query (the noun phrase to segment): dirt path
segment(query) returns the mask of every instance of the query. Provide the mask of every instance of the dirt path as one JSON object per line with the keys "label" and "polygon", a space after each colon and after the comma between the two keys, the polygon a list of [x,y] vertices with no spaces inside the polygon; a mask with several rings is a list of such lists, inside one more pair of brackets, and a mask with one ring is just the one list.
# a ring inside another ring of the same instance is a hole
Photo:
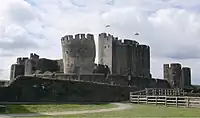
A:
{"label": "dirt path", "polygon": [[40,113],[36,113],[20,114],[10,114],[0,115],[0,118],[4,118],[19,117],[24,117],[37,116],[41,116],[48,115],[52,116],[61,115],[67,115],[78,114],[93,113],[105,112],[116,111],[128,109],[132,108],[130,107],[132,106],[128,104],[118,103],[110,103],[116,105],[119,107],[106,109],[93,110],[89,110],[77,111],[73,111],[57,112],[50,112]]}

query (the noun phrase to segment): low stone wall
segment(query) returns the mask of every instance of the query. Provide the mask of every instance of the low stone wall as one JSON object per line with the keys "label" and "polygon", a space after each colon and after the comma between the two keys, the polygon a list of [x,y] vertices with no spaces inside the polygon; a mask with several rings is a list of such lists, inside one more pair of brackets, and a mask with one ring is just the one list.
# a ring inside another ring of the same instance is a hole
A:
{"label": "low stone wall", "polygon": [[9,87],[5,88],[1,88],[0,93],[5,95],[1,97],[0,101],[2,102],[4,101],[9,102],[7,101],[14,102],[39,102],[37,101],[50,102],[54,101],[57,102],[111,102],[124,101],[129,99],[129,92],[134,91],[137,89],[133,87],[123,86],[117,86],[105,84],[100,84],[88,82],[74,81],[62,80],[44,79],[33,77],[20,77],[9,86]]}
{"label": "low stone wall", "polygon": [[136,77],[129,80],[127,76],[123,76],[111,75],[106,77],[102,74],[85,74],[78,77],[77,75],[73,74],[66,75],[62,74],[58,74],[54,75],[40,75],[40,77],[34,76],[21,76],[11,83],[9,87],[5,88],[0,88],[0,94],[5,96],[0,97],[0,101],[43,101],[47,102],[50,101],[65,101],[69,102],[82,101],[88,102],[111,101],[128,100],[129,93],[137,90],[141,90],[145,88],[170,88],[170,87],[167,81],[159,79],[142,78]]}

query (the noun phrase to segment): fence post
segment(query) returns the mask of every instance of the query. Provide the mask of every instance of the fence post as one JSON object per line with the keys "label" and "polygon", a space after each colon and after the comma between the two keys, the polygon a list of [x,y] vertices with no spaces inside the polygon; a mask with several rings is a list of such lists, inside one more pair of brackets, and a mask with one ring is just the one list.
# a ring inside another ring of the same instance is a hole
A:
{"label": "fence post", "polygon": [[139,94],[137,98],[138,98],[137,102],[138,100],[138,105],[139,103]]}
{"label": "fence post", "polygon": [[167,106],[167,96],[165,96],[165,106]]}
{"label": "fence post", "polygon": [[178,97],[176,97],[176,107],[178,107]]}
{"label": "fence post", "polygon": [[157,96],[155,97],[156,99],[156,106],[157,104]]}
{"label": "fence post", "polygon": [[146,104],[148,104],[148,96],[146,96]]}
{"label": "fence post", "polygon": [[187,101],[186,104],[187,102],[187,107],[189,107],[189,97],[187,95]]}

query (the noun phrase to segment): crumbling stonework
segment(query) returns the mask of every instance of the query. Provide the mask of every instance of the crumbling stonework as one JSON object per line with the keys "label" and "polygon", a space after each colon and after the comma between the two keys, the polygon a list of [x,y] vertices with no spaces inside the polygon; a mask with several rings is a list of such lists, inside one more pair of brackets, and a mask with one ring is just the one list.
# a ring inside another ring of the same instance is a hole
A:
{"label": "crumbling stonework", "polygon": [[43,58],[39,58],[39,55],[32,53],[30,54],[30,58],[27,57],[17,58],[17,63],[12,65],[11,67],[10,74],[10,80],[12,80],[18,76],[21,75],[31,75],[36,73],[39,74],[39,73],[41,74],[47,72],[52,72],[50,73],[57,72],[63,72],[63,65],[62,60],[52,60]]}

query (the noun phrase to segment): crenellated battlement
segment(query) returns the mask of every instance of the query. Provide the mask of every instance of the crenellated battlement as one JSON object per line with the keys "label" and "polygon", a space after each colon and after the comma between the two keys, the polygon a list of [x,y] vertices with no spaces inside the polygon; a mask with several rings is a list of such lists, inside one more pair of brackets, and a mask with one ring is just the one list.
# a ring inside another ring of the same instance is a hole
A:
{"label": "crenellated battlement", "polygon": [[35,53],[30,53],[30,58],[31,60],[35,60],[35,61],[39,59],[39,55],[38,55]]}
{"label": "crenellated battlement", "polygon": [[181,68],[181,64],[179,63],[171,63],[170,66],[172,68]]}
{"label": "crenellated battlement", "polygon": [[17,59],[17,64],[24,65],[26,59],[27,61],[28,57],[20,57],[18,58]]}
{"label": "crenellated battlement", "polygon": [[62,41],[69,40],[94,40],[94,35],[90,34],[77,34],[73,35],[67,35],[61,38],[63,39],[61,39]]}
{"label": "crenellated battlement", "polygon": [[124,43],[123,44],[131,45],[135,44],[135,41],[128,39],[124,39]]}
{"label": "crenellated battlement", "polygon": [[188,70],[192,69],[189,67],[182,67],[182,69]]}
{"label": "crenellated battlement", "polygon": [[143,49],[149,49],[151,48],[147,45],[138,45],[138,48]]}
{"label": "crenellated battlement", "polygon": [[101,33],[100,35],[99,33],[99,38],[101,38],[105,39],[109,41],[110,40],[114,41],[118,40],[118,37],[114,37],[113,35],[105,33]]}

